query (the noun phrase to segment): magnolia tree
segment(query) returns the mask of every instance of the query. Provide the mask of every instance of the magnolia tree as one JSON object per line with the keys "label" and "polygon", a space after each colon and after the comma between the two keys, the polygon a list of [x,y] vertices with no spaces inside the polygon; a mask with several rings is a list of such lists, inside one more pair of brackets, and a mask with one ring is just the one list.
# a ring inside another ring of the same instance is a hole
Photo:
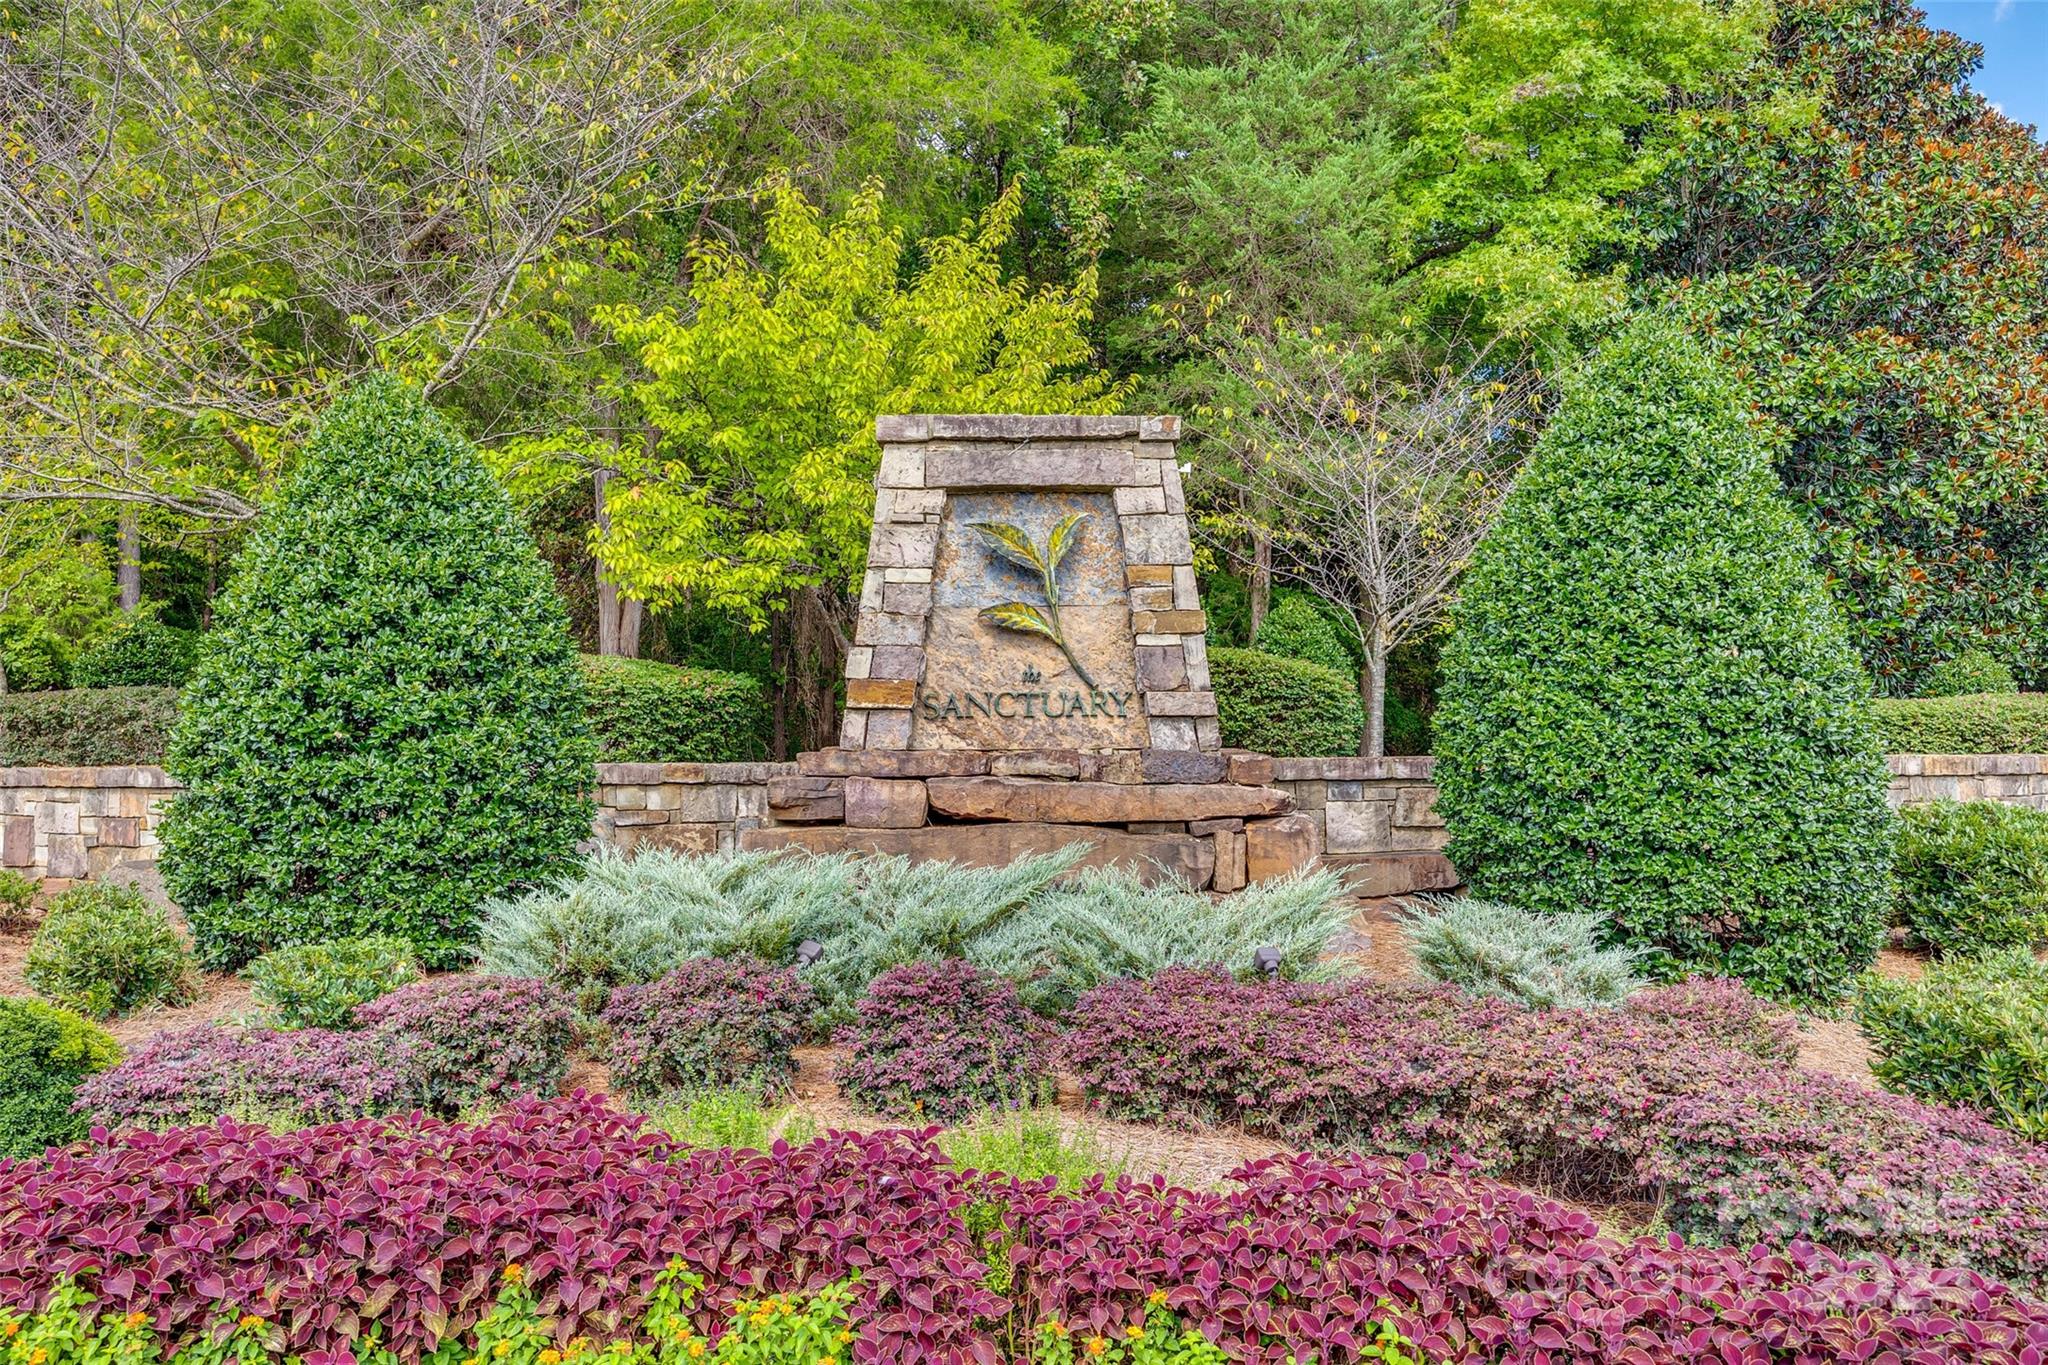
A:
{"label": "magnolia tree", "polygon": [[1209,522],[1230,535],[1249,529],[1270,541],[1275,573],[1344,608],[1363,662],[1358,682],[1366,718],[1359,753],[1372,758],[1385,753],[1385,691],[1390,653],[1441,622],[1458,578],[1510,487],[1533,435],[1542,389],[1535,369],[1482,354],[1462,366],[1430,362],[1420,349],[1392,356],[1281,328],[1270,339],[1234,334],[1209,346],[1247,404],[1212,410],[1203,419],[1234,455],[1211,472],[1233,488],[1246,513]]}

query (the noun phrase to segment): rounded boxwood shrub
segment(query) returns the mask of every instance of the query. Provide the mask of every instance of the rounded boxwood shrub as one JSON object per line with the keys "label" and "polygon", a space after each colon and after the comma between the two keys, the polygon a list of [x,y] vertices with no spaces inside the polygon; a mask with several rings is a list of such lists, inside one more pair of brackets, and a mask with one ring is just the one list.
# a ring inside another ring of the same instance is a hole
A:
{"label": "rounded boxwood shrub", "polygon": [[0,696],[0,766],[84,766],[160,764],[178,711],[180,692],[170,687],[115,687],[16,693]]}
{"label": "rounded boxwood shrub", "polygon": [[743,957],[691,959],[653,982],[616,988],[601,1016],[601,1025],[611,1035],[607,1058],[613,1078],[636,1102],[713,1089],[746,1087],[766,1096],[782,1088],[795,1074],[792,1050],[802,1038],[814,995],[794,970]]}
{"label": "rounded boxwood shrub", "polygon": [[484,900],[571,867],[575,843],[590,833],[593,755],[581,674],[551,577],[506,496],[468,446],[412,389],[387,376],[366,380],[333,405],[315,431],[298,470],[259,522],[204,643],[164,764],[188,789],[171,804],[161,830],[165,887],[191,920],[204,959],[232,967],[277,946],[384,932],[411,940],[427,966],[450,967],[467,957]]}
{"label": "rounded boxwood shrub", "polygon": [[345,1028],[351,1024],[354,1009],[417,980],[420,973],[409,941],[389,936],[371,936],[365,938],[294,946],[276,950],[255,960],[244,970],[256,1001],[268,1007],[271,1017],[282,1028]]}
{"label": "rounded boxwood shrub", "polygon": [[1899,813],[1895,860],[1896,886],[1895,918],[1914,944],[1940,954],[1972,954],[2010,946],[2028,947],[2048,937],[2048,813],[1995,802],[1939,801],[1905,808]]}
{"label": "rounded boxwood shrub", "polygon": [[1321,665],[1250,650],[1216,648],[1209,651],[1212,684],[1217,701],[1223,745],[1283,756],[1356,755],[1365,721],[1355,679]]}
{"label": "rounded boxwood shrub", "polygon": [[32,989],[66,1007],[99,1018],[151,1004],[181,1005],[196,998],[198,979],[191,950],[164,910],[131,888],[84,883],[55,896],[27,954],[23,975]]}
{"label": "rounded boxwood shrub", "polygon": [[70,685],[75,688],[99,688],[132,686],[179,687],[185,683],[196,662],[200,635],[196,632],[177,629],[149,619],[138,619],[119,628],[102,641],[79,654],[70,667]]}
{"label": "rounded boxwood shrub", "polygon": [[957,958],[899,965],[877,976],[857,1005],[857,1021],[840,1032],[837,1041],[848,1050],[834,1072],[842,1092],[871,1112],[897,1118],[957,1123],[991,1107],[1026,1107],[1048,1098],[1051,1087],[1050,1031],[1022,1002],[1013,983]]}
{"label": "rounded boxwood shrub", "polygon": [[1331,618],[1330,609],[1312,595],[1297,591],[1276,592],[1270,609],[1261,622],[1251,646],[1264,653],[1316,663],[1349,676],[1356,676],[1359,664],[1338,623]]}
{"label": "rounded boxwood shrub", "polygon": [[1941,662],[1928,669],[1916,694],[1922,698],[1938,698],[1969,695],[2014,694],[2020,689],[2010,667],[1984,650],[1970,650],[1954,659]]}
{"label": "rounded boxwood shrub", "polygon": [[1444,658],[1444,684],[1434,722],[1439,805],[1452,833],[1448,854],[1478,894],[1540,910],[1603,913],[1625,940],[1654,950],[1653,967],[1738,976],[1771,995],[1831,999],[1877,953],[1890,898],[1887,774],[1866,716],[1869,686],[1812,562],[1812,541],[1781,493],[1739,388],[1662,319],[1650,319],[1611,341],[1567,387],[1561,408],[1466,574]]}
{"label": "rounded boxwood shrub", "polygon": [[762,680],[749,675],[615,657],[583,656],[591,725],[601,762],[743,762],[767,756],[770,710]]}
{"label": "rounded boxwood shrub", "polygon": [[0,1157],[40,1156],[48,1147],[68,1144],[85,1136],[89,1125],[85,1115],[73,1113],[74,1093],[81,1081],[120,1062],[120,1049],[108,1033],[77,1014],[37,1001],[0,998]]}

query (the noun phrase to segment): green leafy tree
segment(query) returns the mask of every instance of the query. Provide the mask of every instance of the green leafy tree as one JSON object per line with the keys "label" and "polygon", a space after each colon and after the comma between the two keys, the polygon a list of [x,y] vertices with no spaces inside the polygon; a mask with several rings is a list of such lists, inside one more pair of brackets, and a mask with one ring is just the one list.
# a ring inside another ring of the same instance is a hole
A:
{"label": "green leafy tree", "polygon": [[[872,184],[833,222],[785,185],[772,190],[763,263],[716,244],[703,244],[693,258],[688,310],[647,311],[625,304],[601,314],[649,375],[630,388],[654,438],[618,453],[617,477],[593,545],[610,574],[633,596],[659,607],[687,599],[735,615],[757,629],[773,625],[789,643],[779,664],[830,687],[850,632],[853,587],[864,568],[878,451],[872,435],[875,416],[897,412],[1107,412],[1120,407],[1129,390],[1096,369],[1085,331],[1095,293],[1092,271],[1065,287],[1032,288],[1004,272],[1000,254],[1011,239],[1022,197],[1009,191],[961,233],[921,243],[917,268],[905,281],[903,237],[884,223],[881,188]],[[814,695],[807,712],[821,742],[831,722],[829,698]],[[799,635],[813,642],[807,658],[794,657]],[[528,477],[544,481],[550,470],[536,462]],[[555,467],[558,477],[575,477],[574,464]]]}
{"label": "green leafy tree", "polygon": [[383,933],[410,939],[427,965],[452,966],[466,958],[481,902],[563,868],[590,827],[593,744],[586,724],[583,682],[551,581],[503,493],[466,443],[400,380],[379,375],[361,382],[322,417],[298,471],[259,523],[207,636],[165,762],[186,789],[167,811],[162,831],[165,885],[189,919],[204,959],[229,966],[280,946]]}
{"label": "green leafy tree", "polygon": [[2048,419],[2048,150],[2025,128],[1991,109],[1966,83],[1982,55],[1977,46],[1931,28],[1905,0],[1788,0],[1780,5],[1767,60],[1696,118],[1690,136],[1642,204],[1644,232],[1659,245],[1649,261],[1684,307],[1696,332],[1754,385],[1759,404],[1787,435],[1778,468],[1813,532],[1867,665],[1887,692],[1910,696],[1928,667],[1981,646],[2038,680],[2048,669]]}
{"label": "green leafy tree", "polygon": [[1400,275],[1416,304],[1435,316],[1552,345],[1620,312],[1628,300],[1627,256],[1641,236],[1619,198],[1648,183],[1669,164],[1682,126],[1679,104],[1747,66],[1759,48],[1769,9],[1756,0],[1474,0],[1460,8],[1436,69],[1419,82],[1410,157],[1400,196],[1405,218]]}
{"label": "green leafy tree", "polygon": [[1739,975],[1771,994],[1828,999],[1877,953],[1891,898],[1886,773],[1865,713],[1869,688],[1811,557],[1811,543],[1779,487],[1741,391],[1668,321],[1653,318],[1626,331],[1569,384],[1564,403],[1467,572],[1443,658],[1444,684],[1434,719],[1440,806],[1452,832],[1449,854],[1478,894],[1544,911],[1599,912],[1667,968]]}

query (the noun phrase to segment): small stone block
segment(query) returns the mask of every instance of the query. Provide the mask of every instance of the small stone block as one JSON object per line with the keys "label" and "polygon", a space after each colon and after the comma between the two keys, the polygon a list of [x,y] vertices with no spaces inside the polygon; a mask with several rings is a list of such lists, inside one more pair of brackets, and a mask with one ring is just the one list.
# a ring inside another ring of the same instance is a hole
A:
{"label": "small stone block", "polygon": [[1149,749],[1140,752],[1139,776],[1137,780],[1154,783],[1217,783],[1225,779],[1227,765],[1220,755],[1189,749]]}
{"label": "small stone block", "polygon": [[1125,516],[1121,520],[1128,559],[1139,562],[1175,565],[1192,563],[1192,551],[1187,522],[1183,514]]}
{"label": "small stone block", "polygon": [[849,710],[843,713],[840,740],[846,750],[860,750],[865,746],[868,712]]}
{"label": "small stone block", "polygon": [[704,823],[673,823],[655,827],[632,830],[624,841],[625,850],[630,852],[653,848],[680,853],[708,854],[718,851],[721,831],[720,825]]}
{"label": "small stone block", "polygon": [[857,646],[849,649],[845,672],[847,679],[864,679],[871,676],[874,648],[870,646]]}
{"label": "small stone block", "polygon": [[1132,587],[1154,585],[1171,585],[1174,578],[1174,566],[1161,564],[1133,564],[1125,566],[1126,585]]}
{"label": "small stone block", "polygon": [[667,811],[651,810],[612,810],[607,812],[606,818],[613,828],[627,828],[651,826],[669,823],[669,815]]}
{"label": "small stone block", "polygon": [[34,818],[30,815],[8,815],[0,825],[0,865],[13,868],[33,866],[35,861],[35,841]]}
{"label": "small stone block", "polygon": [[856,643],[868,645],[905,645],[922,646],[925,640],[927,619],[924,615],[863,611],[860,615],[857,627]]}
{"label": "small stone block", "polygon": [[1130,608],[1135,612],[1168,612],[1173,610],[1175,605],[1174,593],[1169,585],[1137,587],[1130,589],[1128,595]]}
{"label": "small stone block", "polygon": [[871,535],[869,563],[884,569],[906,567],[931,567],[936,554],[939,528],[935,525],[902,525],[878,524]]}
{"label": "small stone block", "polygon": [[930,584],[933,580],[933,571],[929,568],[893,568],[882,571],[886,591],[886,585],[901,584]]}
{"label": "small stone block", "polygon": [[44,833],[55,835],[77,835],[80,831],[80,807],[76,801],[52,801],[46,800],[39,805],[35,817],[37,828]]}
{"label": "small stone block", "polygon": [[1318,854],[1316,827],[1310,817],[1296,813],[1269,820],[1248,822],[1244,831],[1246,842],[1246,874],[1248,882],[1260,882],[1284,877],[1312,865]]}
{"label": "small stone block", "polygon": [[140,846],[140,821],[133,817],[103,816],[97,821],[97,842],[99,846],[115,848],[135,848]]}
{"label": "small stone block", "polygon": [[1139,688],[1146,692],[1179,690],[1187,687],[1188,679],[1184,650],[1178,646],[1138,646],[1135,650],[1137,681]]}
{"label": "small stone block", "polygon": [[769,812],[776,820],[801,823],[843,820],[845,814],[844,787],[846,779],[790,775],[772,778],[768,784],[767,803]]}
{"label": "small stone block", "polygon": [[1210,835],[1220,832],[1241,831],[1246,823],[1242,818],[1215,818],[1188,822],[1188,832],[1197,835]]}
{"label": "small stone block", "polygon": [[1150,744],[1153,749],[1199,751],[1199,742],[1194,719],[1181,717],[1151,717],[1148,721]]}
{"label": "small stone block", "polygon": [[1140,417],[1138,436],[1139,441],[1175,441],[1180,437],[1181,419],[1173,414]]}
{"label": "small stone block", "polygon": [[86,842],[83,834],[52,834],[48,840],[47,857],[47,875],[52,878],[73,879],[85,878],[91,874]]}
{"label": "small stone block", "polygon": [[868,677],[880,679],[908,679],[914,681],[921,675],[924,650],[915,646],[890,645],[874,647]]}
{"label": "small stone block", "polygon": [[1212,884],[1214,890],[1221,893],[1235,892],[1243,889],[1247,883],[1246,872],[1246,835],[1241,827],[1236,830],[1219,830],[1211,837],[1216,849],[1216,870]]}
{"label": "small stone block", "polygon": [[1133,632],[1139,634],[1191,634],[1204,632],[1206,628],[1205,614],[1202,610],[1133,611]]}
{"label": "small stone block", "polygon": [[912,712],[906,708],[899,710],[872,710],[868,712],[869,718],[867,737],[869,747],[887,749],[905,748],[909,744],[912,727]]}
{"label": "small stone block", "polygon": [[1167,510],[1164,488],[1150,486],[1118,487],[1114,492],[1115,509],[1119,515],[1163,514]]}
{"label": "small stone block", "polygon": [[1240,750],[1225,752],[1227,764],[1227,781],[1249,785],[1268,785],[1274,781],[1274,764],[1271,756]]}
{"label": "small stone block", "polygon": [[1392,823],[1392,803],[1385,801],[1332,801],[1325,810],[1325,846],[1330,853],[1371,853],[1388,851],[1391,845]]}
{"label": "small stone block", "polygon": [[1194,610],[1200,608],[1199,586],[1195,571],[1191,565],[1173,565],[1173,588],[1175,609]]}
{"label": "small stone block", "polygon": [[851,828],[880,829],[904,829],[921,827],[928,822],[928,789],[925,782],[918,780],[897,780],[863,777],[850,777],[845,780],[844,800],[846,825]]}
{"label": "small stone block", "polygon": [[1439,790],[1431,786],[1401,788],[1397,794],[1393,818],[1395,824],[1405,826],[1442,828],[1447,822],[1434,810]]}
{"label": "small stone block", "polygon": [[885,585],[883,597],[883,609],[888,613],[925,614],[931,611],[933,599],[933,590],[930,582],[918,583],[890,583]]}
{"label": "small stone block", "polygon": [[1220,720],[1216,715],[1196,717],[1196,730],[1198,746],[1203,750],[1213,752],[1221,747]]}
{"label": "small stone block", "polygon": [[846,705],[850,708],[876,709],[909,707],[915,700],[916,683],[909,679],[849,679],[846,685]]}
{"label": "small stone block", "polygon": [[1175,691],[1145,692],[1144,698],[1147,714],[1154,717],[1194,717],[1214,715],[1218,712],[1216,700],[1213,692]]}

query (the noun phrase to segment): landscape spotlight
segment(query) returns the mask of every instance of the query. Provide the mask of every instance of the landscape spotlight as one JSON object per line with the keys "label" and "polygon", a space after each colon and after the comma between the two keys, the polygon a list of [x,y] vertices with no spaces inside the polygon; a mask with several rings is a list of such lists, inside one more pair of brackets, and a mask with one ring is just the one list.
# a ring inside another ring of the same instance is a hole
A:
{"label": "landscape spotlight", "polygon": [[1253,965],[1255,970],[1269,979],[1278,980],[1280,973],[1282,958],[1281,950],[1273,946],[1263,946],[1256,949],[1253,955]]}
{"label": "landscape spotlight", "polygon": [[824,946],[818,940],[806,938],[797,945],[795,952],[796,966],[805,967],[813,965],[824,957]]}

